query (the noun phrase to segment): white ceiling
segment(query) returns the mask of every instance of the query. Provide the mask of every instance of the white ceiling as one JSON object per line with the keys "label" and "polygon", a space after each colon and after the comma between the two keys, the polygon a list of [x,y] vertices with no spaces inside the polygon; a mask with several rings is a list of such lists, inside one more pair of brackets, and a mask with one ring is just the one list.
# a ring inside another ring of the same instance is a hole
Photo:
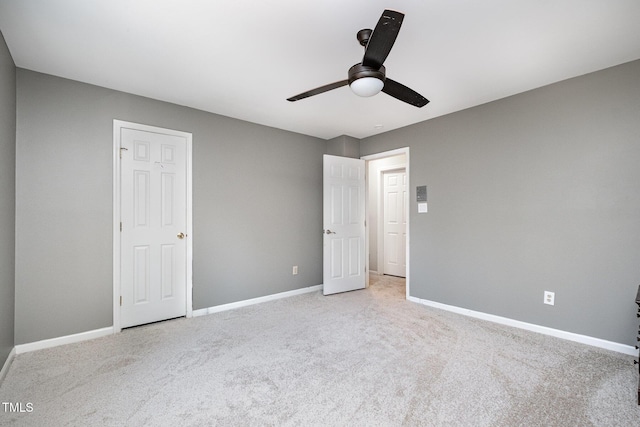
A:
{"label": "white ceiling", "polygon": [[[640,1],[636,0],[332,0],[312,1],[290,0],[0,0],[0,26],[16,66],[208,111],[227,116],[327,139],[342,135],[363,138],[559,81],[640,58]],[[382,93],[372,98],[358,98],[346,87],[292,103],[285,98],[316,87],[346,78],[348,68],[362,59],[363,49],[356,40],[357,30],[374,27],[384,9],[395,9],[406,14],[400,34],[385,64],[388,77],[407,85],[432,101],[421,109],[403,103]]]}

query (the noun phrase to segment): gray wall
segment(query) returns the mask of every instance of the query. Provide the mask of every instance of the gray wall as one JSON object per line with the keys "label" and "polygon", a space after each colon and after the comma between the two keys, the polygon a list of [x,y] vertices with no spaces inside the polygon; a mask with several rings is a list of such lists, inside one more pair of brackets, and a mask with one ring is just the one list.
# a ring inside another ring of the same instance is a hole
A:
{"label": "gray wall", "polygon": [[340,136],[326,141],[326,154],[337,156],[356,158],[360,158],[360,152],[359,150],[360,140],[356,138],[345,135]]}
{"label": "gray wall", "polygon": [[0,229],[2,233],[0,240],[0,369],[3,365],[14,345],[14,288],[15,280],[14,276],[15,238],[15,198],[16,102],[16,69],[12,58],[5,43],[4,38],[0,32]]}
{"label": "gray wall", "polygon": [[[320,192],[325,141],[179,106],[25,70],[17,69],[17,210],[15,340],[19,344],[112,326],[112,120],[118,119],[179,130],[193,133],[193,308],[197,309],[322,284],[322,196]],[[292,265],[299,265],[299,275],[291,276]]]}
{"label": "gray wall", "polygon": [[[411,218],[411,294],[415,297],[631,345],[637,330],[634,299],[640,278],[640,62],[635,61],[366,139],[361,142],[361,154],[365,155],[406,146],[410,146]],[[428,185],[429,214],[417,214],[415,186]],[[544,290],[555,291],[556,306],[542,304]]]}
{"label": "gray wall", "polygon": [[[360,146],[361,156],[409,146],[411,173],[411,290],[412,296],[632,345],[636,329],[634,296],[639,282],[640,248],[640,167],[640,60],[363,140]],[[17,69],[17,134],[15,344],[19,344],[110,326],[112,281],[111,262],[112,122],[114,118],[191,132],[194,136],[194,309],[202,308],[314,285],[321,283],[321,162],[325,141],[29,71]],[[429,185],[429,213],[418,216],[414,188],[418,185]],[[11,92],[12,67],[3,65],[0,87]],[[542,305],[543,290],[556,291],[556,306]],[[1,134],[9,153],[14,147],[10,129]],[[2,97],[0,112],[11,114],[11,98]],[[3,249],[0,258],[10,266],[12,254]],[[291,265],[300,265],[300,275],[291,276]],[[3,329],[2,351],[10,342]],[[2,313],[13,308],[3,300]],[[11,201],[12,189],[3,190]],[[14,291],[3,283],[2,292]]]}

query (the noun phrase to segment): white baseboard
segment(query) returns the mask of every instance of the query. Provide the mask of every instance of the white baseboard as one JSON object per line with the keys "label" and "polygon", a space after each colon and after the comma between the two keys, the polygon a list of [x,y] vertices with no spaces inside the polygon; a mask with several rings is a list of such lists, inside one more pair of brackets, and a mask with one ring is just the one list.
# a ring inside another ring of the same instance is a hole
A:
{"label": "white baseboard", "polygon": [[494,315],[462,308],[414,297],[407,298],[413,302],[459,314],[513,327],[543,334],[584,344],[638,357],[638,351],[632,346],[583,335],[551,328]]}
{"label": "white baseboard", "polygon": [[318,291],[323,289],[323,285],[317,285],[308,287],[265,296],[221,305],[197,310],[193,310],[193,317],[202,316],[219,312],[231,310],[252,305],[275,300]]}
{"label": "white baseboard", "polygon": [[15,356],[16,352],[15,346],[10,352],[1,370],[0,371],[0,385],[4,379]]}
{"label": "white baseboard", "polygon": [[[18,354],[75,343],[110,335],[114,333],[114,326],[104,328],[61,337],[43,340],[24,344],[16,345],[2,371],[3,374],[10,364],[9,359],[13,359],[13,354]],[[266,296],[202,309],[192,311],[192,316],[195,317],[233,309],[293,296],[322,290],[322,285],[308,287],[294,290]]]}
{"label": "white baseboard", "polygon": [[35,342],[17,345],[15,347],[16,354],[20,354],[43,349],[55,347],[62,345],[80,342],[97,338],[113,334],[114,332],[113,326],[99,329],[50,339],[47,339]]}

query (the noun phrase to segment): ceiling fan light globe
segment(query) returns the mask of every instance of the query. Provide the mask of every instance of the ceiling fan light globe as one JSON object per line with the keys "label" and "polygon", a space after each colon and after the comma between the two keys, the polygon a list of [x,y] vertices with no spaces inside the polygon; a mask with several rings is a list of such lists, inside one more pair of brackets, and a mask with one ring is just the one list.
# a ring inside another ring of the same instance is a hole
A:
{"label": "ceiling fan light globe", "polygon": [[351,90],[357,95],[361,97],[370,97],[375,95],[379,93],[382,89],[384,85],[383,81],[375,77],[363,77],[357,79],[353,81],[350,85]]}

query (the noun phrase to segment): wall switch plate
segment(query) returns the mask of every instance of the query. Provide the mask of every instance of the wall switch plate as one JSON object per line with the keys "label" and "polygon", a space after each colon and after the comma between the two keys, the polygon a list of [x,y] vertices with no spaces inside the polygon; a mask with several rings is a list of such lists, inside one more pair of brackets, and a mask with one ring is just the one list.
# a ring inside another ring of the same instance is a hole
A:
{"label": "wall switch plate", "polygon": [[544,293],[544,304],[553,305],[554,305],[555,295],[555,293],[554,292],[546,291]]}
{"label": "wall switch plate", "polygon": [[298,273],[298,266],[293,266],[292,270],[292,274],[295,275],[299,274]]}

